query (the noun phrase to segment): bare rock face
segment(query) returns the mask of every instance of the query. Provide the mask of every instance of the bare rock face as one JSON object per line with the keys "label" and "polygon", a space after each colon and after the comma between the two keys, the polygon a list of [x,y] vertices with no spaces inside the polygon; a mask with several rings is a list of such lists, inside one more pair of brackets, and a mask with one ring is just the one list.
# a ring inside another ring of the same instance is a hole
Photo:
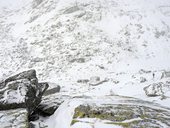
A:
{"label": "bare rock face", "polygon": [[162,83],[164,82],[158,82],[160,83],[155,83],[148,86],[144,88],[144,90],[147,96],[151,97],[158,96],[164,96],[164,95],[167,89],[168,91],[170,88],[170,86],[167,84]]}
{"label": "bare rock face", "polygon": [[59,93],[60,89],[60,86],[59,85],[55,87],[47,90],[42,97],[42,100],[38,107],[37,106],[36,113],[37,111],[40,115],[45,116],[49,116],[53,114],[54,114],[54,113],[59,106],[66,100],[70,98],[71,97],[67,95],[63,95]]}
{"label": "bare rock face", "polygon": [[69,96],[59,95],[61,94],[58,94],[54,95],[56,94],[52,95],[44,96],[42,99],[42,101],[39,105],[37,109],[37,110],[41,115],[45,116],[49,116],[53,114],[54,114],[54,113],[59,106],[66,100],[70,98]]}
{"label": "bare rock face", "polygon": [[94,103],[92,102],[83,104],[77,107],[74,112],[75,112],[73,118],[71,125],[76,127],[77,125],[75,124],[85,124],[89,124],[89,126],[93,126],[97,125],[98,122],[108,126],[111,124],[115,126],[115,127],[132,128],[143,128],[141,127],[148,128],[166,128],[170,127],[170,112],[168,108],[164,108],[160,106],[153,106],[155,105],[150,102],[146,102],[141,100],[133,99],[135,100],[127,100],[123,101],[121,99],[119,103],[119,101],[112,104],[105,104]]}
{"label": "bare rock face", "polygon": [[1,126],[0,127],[3,128],[29,128],[28,115],[28,113],[26,109],[20,108],[18,109],[14,109],[6,111],[0,111],[0,122]]}
{"label": "bare rock face", "polygon": [[38,118],[34,115],[33,114],[40,103],[41,101],[42,96],[47,89],[49,85],[46,83],[38,83],[38,80],[36,76],[36,71],[34,70],[28,70],[8,78],[2,82],[0,84],[0,120],[1,128],[25,128],[29,128],[30,127],[29,122],[30,120],[34,120]]}
{"label": "bare rock face", "polygon": [[48,84],[46,83],[38,83],[38,79],[37,79],[35,70],[28,70],[30,71],[25,71],[23,72],[13,76],[7,79],[3,82],[0,85],[0,110],[5,110],[21,108],[26,108],[30,114],[32,113],[41,101],[41,98],[43,94],[48,87]]}

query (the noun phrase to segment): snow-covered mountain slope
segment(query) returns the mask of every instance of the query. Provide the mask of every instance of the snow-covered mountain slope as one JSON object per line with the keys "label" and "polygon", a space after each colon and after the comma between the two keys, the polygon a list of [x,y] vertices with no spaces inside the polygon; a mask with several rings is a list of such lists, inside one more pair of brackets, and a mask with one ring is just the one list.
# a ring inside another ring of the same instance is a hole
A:
{"label": "snow-covered mountain slope", "polygon": [[0,75],[0,79],[4,79],[14,73],[28,69],[36,69],[38,72],[38,77],[41,81],[46,80],[61,85],[61,89],[62,93],[72,96],[80,96],[84,95],[93,97],[113,95],[118,95],[129,96],[156,102],[169,107],[170,88],[166,87],[163,96],[151,97],[147,97],[143,88],[153,83],[162,82],[169,86],[168,72],[170,71],[170,0],[32,0],[7,0],[5,1],[0,1]]}
{"label": "snow-covered mountain slope", "polygon": [[[49,75],[57,74],[61,71],[67,71],[64,69],[70,69],[76,67],[82,60],[84,65],[89,65],[86,63],[97,63],[98,65],[107,64],[108,71],[133,71],[135,72],[143,68],[151,70],[166,70],[169,65],[169,40],[170,36],[169,19],[169,1],[165,0],[156,2],[152,0],[143,1],[115,1],[111,0],[103,1],[105,0],[95,1],[90,0],[80,1],[71,1],[67,0],[61,1],[53,0],[35,1],[32,3],[27,3],[17,9],[13,10],[6,8],[1,11],[1,64],[2,74],[8,75],[8,71],[21,70],[24,68],[37,68],[41,73],[40,77],[43,79],[52,77]],[[9,0],[11,3],[20,4],[19,0],[16,3]],[[44,72],[46,76],[41,76]]]}

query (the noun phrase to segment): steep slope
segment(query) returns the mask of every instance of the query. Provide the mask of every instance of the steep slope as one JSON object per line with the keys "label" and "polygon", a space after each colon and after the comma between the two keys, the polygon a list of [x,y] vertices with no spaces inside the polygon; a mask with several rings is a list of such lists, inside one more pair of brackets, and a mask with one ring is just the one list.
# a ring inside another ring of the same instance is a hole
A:
{"label": "steep slope", "polygon": [[[16,51],[14,55],[8,55],[9,61],[0,61],[4,63],[0,66],[3,70],[7,64],[12,69],[23,68],[36,68],[43,73],[52,74],[58,73],[61,69],[73,67],[77,64],[78,59],[82,58],[83,61],[87,62],[97,58],[107,64],[109,61],[109,65],[112,66],[111,70],[139,70],[143,68],[156,70],[161,69],[166,69],[169,64],[169,42],[169,26],[168,22],[169,18],[169,12],[168,1],[164,0],[164,1],[153,2],[152,0],[148,1],[114,1],[110,0],[106,1],[102,0],[98,1],[62,1],[52,0],[38,1],[34,0],[32,4],[27,4],[22,8],[16,11],[7,11],[6,14],[2,13],[1,22],[5,19],[4,23],[2,22],[2,34],[1,38],[5,39],[3,47],[10,42],[12,46],[13,51]],[[23,61],[22,66],[16,65],[22,63],[19,61],[13,63],[17,64],[9,65],[10,59],[21,58],[14,56],[19,53],[24,60]],[[3,52],[1,52],[2,59],[4,59]],[[48,75],[40,77],[43,79],[43,77],[51,77]],[[3,38],[6,34],[7,38]],[[4,70],[3,74],[7,74]],[[15,47],[17,43],[18,47]],[[7,52],[8,54],[13,52]]]}
{"label": "steep slope", "polygon": [[[170,75],[167,75],[170,71],[170,5],[169,0],[120,0],[61,0],[29,0],[25,1],[17,0],[8,0],[5,2],[0,2],[0,51],[0,79],[4,79],[10,75],[26,69],[36,69],[38,73],[38,78],[42,81],[47,80],[51,82],[60,84],[61,88],[61,93],[73,96],[81,96],[100,97],[111,95],[118,95],[129,96],[159,103],[170,108],[169,100],[170,94],[169,82],[170,84]],[[155,97],[150,97],[145,94],[144,88],[151,84],[157,83],[161,82],[166,85],[161,88],[162,94]]]}

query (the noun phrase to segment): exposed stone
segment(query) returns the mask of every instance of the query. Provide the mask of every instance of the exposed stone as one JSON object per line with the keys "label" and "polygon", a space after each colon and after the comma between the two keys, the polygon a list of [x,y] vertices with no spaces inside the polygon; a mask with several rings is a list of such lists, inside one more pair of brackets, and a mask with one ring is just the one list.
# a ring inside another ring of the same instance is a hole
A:
{"label": "exposed stone", "polygon": [[30,122],[30,128],[48,128],[48,125],[43,122],[39,120],[38,122]]}
{"label": "exposed stone", "polygon": [[56,85],[56,87],[46,90],[43,95],[44,96],[50,95],[60,92],[60,88],[62,88],[58,85]]}
{"label": "exposed stone", "polygon": [[77,83],[81,83],[85,84],[89,82],[89,80],[87,79],[81,79],[77,80]]}
{"label": "exposed stone", "polygon": [[28,70],[30,71],[25,71],[14,76],[10,77],[0,84],[0,110],[6,110],[20,108],[26,108],[28,109],[28,113],[31,114],[35,109],[41,101],[41,98],[43,94],[48,87],[48,84],[46,83],[38,83],[38,79],[37,79],[35,70]]}
{"label": "exposed stone", "polygon": [[43,2],[43,0],[33,0],[32,4],[32,8],[35,8]]}
{"label": "exposed stone", "polygon": [[38,112],[37,114],[35,110],[29,117],[29,121],[35,121],[39,119],[39,115]]}
{"label": "exposed stone", "polygon": [[70,98],[69,96],[65,95],[58,94],[55,94],[51,95],[47,95],[42,97],[42,100],[38,107],[36,111],[37,112],[43,116],[49,116],[53,114],[54,114],[54,113],[59,106],[66,100]]}
{"label": "exposed stone", "polygon": [[163,73],[162,71],[162,75],[161,78],[166,78],[170,77],[170,71],[164,71]]}
{"label": "exposed stone", "polygon": [[151,71],[142,69],[139,71],[140,74],[151,73]]}
{"label": "exposed stone", "polygon": [[74,7],[67,8],[64,12],[64,14],[68,14],[73,13],[80,10],[78,7],[79,6],[72,6]]}
{"label": "exposed stone", "polygon": [[[81,105],[75,109],[75,113],[73,117],[72,124],[73,125],[78,122],[83,122],[83,119],[89,118],[91,119],[96,118],[101,120],[100,122],[104,121],[105,124],[111,124],[121,126],[127,128],[139,128],[143,127],[154,128],[158,127],[161,128],[166,127],[170,127],[170,113],[168,109],[167,110],[163,108],[155,108],[147,106],[145,106],[145,102],[143,100],[143,105],[135,104],[130,104],[129,105],[128,100],[126,104],[114,103],[116,104],[105,104],[101,105],[93,103],[89,103],[82,105]],[[85,122],[93,125],[93,123],[92,122],[88,122],[88,120],[85,120]]]}
{"label": "exposed stone", "polygon": [[154,96],[164,96],[165,91],[170,89],[170,86],[166,84],[162,83],[164,82],[158,82],[160,83],[155,83],[148,86],[144,88],[144,90],[147,96],[153,97]]}
{"label": "exposed stone", "polygon": [[146,78],[142,77],[140,77],[140,83],[143,83],[147,81]]}
{"label": "exposed stone", "polygon": [[96,76],[94,76],[90,78],[89,85],[96,86],[101,84],[105,82],[107,82],[107,80],[106,79],[102,80],[100,80],[100,77]]}
{"label": "exposed stone", "polygon": [[27,70],[29,71],[25,71],[10,77],[5,80],[5,83],[12,81],[23,79],[27,79],[31,80],[35,85],[38,81],[36,75],[36,71],[34,70]]}
{"label": "exposed stone", "polygon": [[70,60],[71,63],[77,62],[78,63],[85,63],[86,59],[85,61],[85,58],[78,58]]}
{"label": "exposed stone", "polygon": [[30,128],[29,126],[28,117],[28,113],[26,109],[20,108],[19,109],[15,109],[14,111],[14,109],[10,110],[0,111],[0,125],[1,125],[0,127],[3,128]]}

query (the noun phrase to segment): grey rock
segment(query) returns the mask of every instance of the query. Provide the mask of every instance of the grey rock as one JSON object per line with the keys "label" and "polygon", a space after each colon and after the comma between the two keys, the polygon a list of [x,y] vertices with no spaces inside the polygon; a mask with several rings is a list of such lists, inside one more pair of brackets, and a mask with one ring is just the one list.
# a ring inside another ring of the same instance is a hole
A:
{"label": "grey rock", "polygon": [[34,81],[34,84],[38,83],[38,81],[36,75],[36,71],[34,70],[27,70],[29,71],[24,71],[20,73],[10,77],[5,80],[5,83],[17,80],[24,79],[28,79],[32,81],[33,83]]}
{"label": "grey rock", "polygon": [[147,81],[146,78],[142,77],[140,77],[140,83],[143,83]]}
{"label": "grey rock", "polygon": [[[143,127],[148,128],[155,128],[157,127],[162,128],[166,127],[166,128],[170,127],[170,112],[168,108],[164,108],[161,106],[158,107],[154,106],[154,104],[143,101],[138,101],[134,99],[134,101],[130,100],[118,102],[111,104],[104,104],[94,103],[92,102],[83,104],[77,107],[74,114],[73,119],[71,124],[74,125],[74,124],[79,122],[83,122],[83,118],[85,118],[84,122],[88,125],[88,123],[93,125],[93,122],[88,122],[87,118],[96,118],[100,119],[100,122],[104,121],[105,124],[110,124],[131,128],[139,128]],[[142,104],[139,103],[142,102]]]}
{"label": "grey rock", "polygon": [[77,80],[77,83],[81,83],[85,84],[89,82],[89,80],[87,79],[81,79]]}
{"label": "grey rock", "polygon": [[20,108],[19,109],[11,110],[0,111],[0,122],[1,126],[0,127],[3,128],[30,128],[29,126],[28,117],[28,113],[26,109]]}
{"label": "grey rock", "polygon": [[170,88],[170,86],[166,84],[162,83],[164,82],[160,82],[158,83],[154,83],[145,87],[144,90],[146,95],[150,97],[159,96],[164,96],[164,95],[167,89],[168,91]]}
{"label": "grey rock", "polygon": [[56,87],[46,90],[43,95],[44,96],[50,95],[60,92],[61,87],[58,85],[56,85]]}
{"label": "grey rock", "polygon": [[35,122],[32,122],[31,120],[30,124],[30,128],[49,128],[48,125],[43,122],[44,121],[39,120]]}
{"label": "grey rock", "polygon": [[51,95],[47,95],[42,97],[42,100],[38,107],[36,111],[42,115],[43,116],[49,116],[53,114],[54,114],[54,113],[59,106],[66,100],[70,98],[70,97],[66,95],[57,94],[53,94]]}
{"label": "grey rock", "polygon": [[33,0],[32,3],[32,8],[35,8],[43,2],[43,0]]}
{"label": "grey rock", "polygon": [[26,108],[28,109],[28,113],[31,114],[35,109],[41,101],[41,98],[43,94],[48,87],[48,84],[46,83],[38,83],[38,79],[36,78],[36,74],[35,70],[28,70],[30,71],[25,71],[16,75],[13,76],[5,80],[5,81],[0,84],[0,110],[6,110],[20,108]]}
{"label": "grey rock", "polygon": [[164,71],[163,73],[162,71],[162,75],[161,78],[166,78],[170,77],[170,71]]}
{"label": "grey rock", "polygon": [[142,69],[138,72],[141,74],[145,74],[150,73],[152,72],[150,70],[146,70]]}
{"label": "grey rock", "polygon": [[72,63],[76,62],[79,63],[85,63],[86,59],[85,61],[85,58],[76,58],[75,60],[75,58],[69,61]]}
{"label": "grey rock", "polygon": [[94,76],[90,78],[89,85],[95,86],[105,83],[103,82],[107,82],[107,79],[101,80],[100,81],[100,77],[96,76]]}
{"label": "grey rock", "polygon": [[72,6],[74,7],[67,8],[64,12],[64,14],[68,14],[73,13],[80,10],[78,6]]}

